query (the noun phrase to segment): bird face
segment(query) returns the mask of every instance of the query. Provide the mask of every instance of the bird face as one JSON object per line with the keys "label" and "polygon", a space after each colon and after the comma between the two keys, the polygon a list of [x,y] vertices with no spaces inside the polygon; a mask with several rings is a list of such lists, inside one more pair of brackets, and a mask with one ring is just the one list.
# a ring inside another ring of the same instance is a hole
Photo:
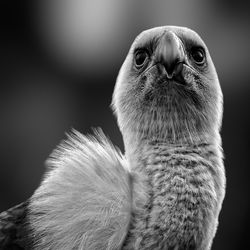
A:
{"label": "bird face", "polygon": [[211,133],[218,129],[221,123],[222,95],[216,71],[206,46],[198,34],[191,30],[186,28],[171,26],[165,26],[152,29],[143,32],[136,38],[120,71],[117,81],[113,97],[113,105],[122,132],[127,132],[147,137],[162,139],[166,138],[171,141],[182,140],[192,140]]}

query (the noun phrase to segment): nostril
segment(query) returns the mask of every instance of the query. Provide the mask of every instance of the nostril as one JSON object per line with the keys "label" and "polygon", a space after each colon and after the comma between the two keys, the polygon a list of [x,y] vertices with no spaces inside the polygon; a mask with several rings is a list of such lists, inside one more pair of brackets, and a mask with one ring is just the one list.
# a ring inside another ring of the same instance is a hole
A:
{"label": "nostril", "polygon": [[179,75],[181,72],[183,68],[183,62],[179,62],[175,65],[173,75]]}
{"label": "nostril", "polygon": [[173,75],[173,80],[177,81],[179,84],[183,84],[185,85],[186,83],[185,78],[184,80],[182,72],[183,70],[183,66],[184,68],[183,62],[179,62],[178,64],[177,62]]}

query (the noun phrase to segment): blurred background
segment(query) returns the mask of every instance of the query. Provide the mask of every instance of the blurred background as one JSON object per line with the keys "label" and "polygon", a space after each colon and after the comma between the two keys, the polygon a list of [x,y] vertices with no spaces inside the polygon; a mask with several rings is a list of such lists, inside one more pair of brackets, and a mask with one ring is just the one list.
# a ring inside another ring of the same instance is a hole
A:
{"label": "blurred background", "polygon": [[225,0],[217,1],[183,1],[175,0],[169,1],[123,0],[34,0],[8,1],[0,3],[1,33],[0,48],[1,52],[0,63],[0,78],[1,82],[0,101],[0,212],[29,198],[38,186],[45,170],[44,163],[51,151],[65,136],[65,132],[74,128],[85,134],[91,132],[91,127],[101,127],[111,140],[123,150],[122,139],[110,107],[112,92],[119,69],[135,36],[143,30],[156,26],[169,25],[187,26],[197,31],[206,42],[217,69],[224,95],[225,107],[222,133],[227,177],[227,191],[220,217],[220,225],[213,246],[213,250],[229,249],[250,249],[247,231],[250,215],[249,177],[250,167],[248,160],[250,145],[249,91],[250,87],[249,51],[250,37],[249,27],[250,19],[248,1]]}

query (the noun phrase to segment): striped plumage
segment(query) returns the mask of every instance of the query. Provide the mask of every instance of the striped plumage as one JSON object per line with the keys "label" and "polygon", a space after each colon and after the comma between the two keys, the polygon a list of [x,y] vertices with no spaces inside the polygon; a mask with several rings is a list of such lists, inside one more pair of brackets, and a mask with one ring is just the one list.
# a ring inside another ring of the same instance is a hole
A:
{"label": "striped plumage", "polygon": [[1,213],[0,214],[0,249],[3,250],[19,250],[30,249],[30,243],[28,234],[29,234],[28,230],[27,211],[28,201],[27,201],[13,207],[8,210]]}
{"label": "striped plumage", "polygon": [[[131,226],[124,249],[134,249],[134,244],[139,247],[135,249],[191,249],[206,249],[211,244],[210,239],[214,236],[217,225],[217,220],[218,214],[214,214],[214,210],[218,212],[220,208],[217,201],[223,199],[224,193],[219,189],[223,185],[224,175],[221,159],[221,151],[211,145],[203,143],[196,145],[168,145],[154,142],[147,147],[147,154],[141,159],[143,166],[135,170],[143,173],[146,178],[147,186],[149,194],[149,198],[144,205],[144,213],[138,214],[133,217]],[[214,220],[215,225],[207,223]],[[204,242],[204,235],[208,235]]]}

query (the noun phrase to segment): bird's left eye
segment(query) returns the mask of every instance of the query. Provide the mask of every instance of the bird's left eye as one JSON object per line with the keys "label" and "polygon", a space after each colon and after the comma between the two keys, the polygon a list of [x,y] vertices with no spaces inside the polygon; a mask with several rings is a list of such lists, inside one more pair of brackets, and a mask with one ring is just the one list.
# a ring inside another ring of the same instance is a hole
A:
{"label": "bird's left eye", "polygon": [[138,50],[135,54],[135,63],[137,67],[142,67],[146,61],[148,57],[148,55],[147,51],[143,50]]}
{"label": "bird's left eye", "polygon": [[193,59],[197,65],[203,65],[205,62],[205,53],[203,49],[201,48],[193,48],[191,52],[191,55]]}

